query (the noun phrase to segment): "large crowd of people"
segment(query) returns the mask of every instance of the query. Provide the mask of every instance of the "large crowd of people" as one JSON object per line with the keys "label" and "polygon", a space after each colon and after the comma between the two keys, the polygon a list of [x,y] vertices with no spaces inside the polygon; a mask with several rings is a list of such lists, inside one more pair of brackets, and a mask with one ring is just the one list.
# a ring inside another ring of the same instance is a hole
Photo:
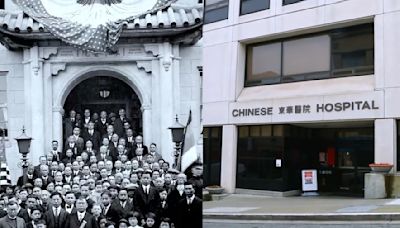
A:
{"label": "large crowd of people", "polygon": [[114,227],[125,228],[156,227],[195,228],[202,227],[202,163],[195,163],[185,172],[181,172],[174,168],[164,159],[154,143],[147,146],[143,144],[143,139],[138,130],[133,128],[130,120],[126,117],[124,108],[119,110],[118,115],[102,111],[99,116],[95,112],[92,116],[90,110],[85,109],[82,118],[72,109],[64,121],[64,131],[65,141],[63,149],[59,148],[59,142],[55,141],[51,142],[52,150],[41,156],[37,166],[29,166],[26,173],[19,178],[16,185],[6,187],[3,191],[0,198],[0,227],[31,228],[85,228],[110,228]]}

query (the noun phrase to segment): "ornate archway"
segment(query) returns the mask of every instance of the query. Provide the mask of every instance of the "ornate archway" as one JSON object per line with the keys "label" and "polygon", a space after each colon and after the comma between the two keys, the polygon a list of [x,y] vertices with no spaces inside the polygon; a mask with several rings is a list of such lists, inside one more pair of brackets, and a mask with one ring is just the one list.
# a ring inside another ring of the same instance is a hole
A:
{"label": "ornate archway", "polygon": [[[139,97],[131,87],[123,81],[116,77],[106,76],[93,76],[82,81],[73,88],[68,95],[65,100],[63,107],[65,111],[65,116],[68,117],[70,110],[74,110],[83,117],[83,113],[85,109],[90,109],[92,117],[96,113],[99,115],[101,111],[106,111],[108,114],[113,113],[118,115],[118,110],[122,108],[126,110],[126,114],[130,121],[131,126],[137,134],[142,134],[142,118],[141,103]],[[63,136],[64,141],[68,136],[65,127],[64,125]]]}

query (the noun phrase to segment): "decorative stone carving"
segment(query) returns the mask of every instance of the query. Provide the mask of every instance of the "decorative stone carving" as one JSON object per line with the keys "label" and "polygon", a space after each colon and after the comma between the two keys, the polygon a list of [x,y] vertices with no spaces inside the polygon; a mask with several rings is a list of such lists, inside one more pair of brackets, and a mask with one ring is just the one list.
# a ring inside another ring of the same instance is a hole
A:
{"label": "decorative stone carving", "polygon": [[151,108],[152,107],[148,104],[143,104],[141,107],[141,111],[144,112],[146,110],[150,110]]}
{"label": "decorative stone carving", "polygon": [[142,69],[147,73],[151,73],[152,71],[152,61],[144,60],[146,61],[137,61],[136,60],[138,69]]}
{"label": "decorative stone carving", "polygon": [[51,72],[52,76],[57,76],[60,71],[64,71],[66,69],[66,65],[68,64],[64,63],[54,63],[52,64],[51,65]]}
{"label": "decorative stone carving", "polygon": [[173,56],[171,55],[169,56],[163,57],[162,63],[164,67],[165,71],[169,71],[170,67],[172,64],[172,60]]}
{"label": "decorative stone carving", "polygon": [[62,106],[53,106],[52,111],[55,112],[59,112],[62,116],[64,114],[64,110]]}
{"label": "decorative stone carving", "polygon": [[160,55],[160,48],[158,44],[144,44],[144,48],[146,52],[150,52],[152,55],[156,57]]}
{"label": "decorative stone carving", "polygon": [[45,60],[47,60],[53,55],[57,55],[58,52],[58,48],[56,47],[48,47],[44,48],[40,48],[39,50],[40,52],[39,57]]}

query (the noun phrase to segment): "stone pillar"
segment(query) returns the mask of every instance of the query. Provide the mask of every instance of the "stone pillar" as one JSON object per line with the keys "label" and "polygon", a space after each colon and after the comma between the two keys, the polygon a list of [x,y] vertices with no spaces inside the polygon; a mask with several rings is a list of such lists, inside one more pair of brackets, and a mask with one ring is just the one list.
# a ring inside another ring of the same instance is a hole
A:
{"label": "stone pillar", "polygon": [[172,156],[174,148],[170,131],[168,128],[172,125],[175,120],[175,114],[180,114],[174,110],[173,89],[175,88],[179,88],[179,86],[173,84],[172,66],[172,47],[170,43],[164,42],[166,43],[160,44],[161,56],[159,63],[159,67],[160,93],[160,113],[158,113],[160,120],[160,124],[159,128],[161,141],[160,149],[163,156],[170,164],[173,164],[174,160]]}
{"label": "stone pillar", "polygon": [[64,111],[62,107],[60,106],[54,106],[52,110],[52,120],[53,118],[52,125],[53,130],[52,133],[52,140],[57,140],[59,144],[59,149],[60,151],[63,147],[63,115]]}
{"label": "stone pillar", "polygon": [[142,113],[143,127],[143,136],[144,144],[148,146],[149,147],[152,142],[153,138],[152,140],[151,127],[152,129],[151,116],[152,115],[151,106],[149,105],[143,105],[141,108]]}
{"label": "stone pillar", "polygon": [[237,129],[235,125],[224,125],[222,134],[221,169],[221,186],[224,187],[227,193],[234,193],[236,188],[236,178],[237,156]]}
{"label": "stone pillar", "polygon": [[[396,143],[397,145],[396,123],[396,119],[376,119],[375,122],[375,159],[375,163],[388,163],[392,164],[396,167],[397,156]],[[395,167],[392,172],[397,169]]]}
{"label": "stone pillar", "polygon": [[31,136],[33,139],[31,145],[30,155],[29,155],[34,162],[38,161],[39,157],[45,153],[44,133],[44,99],[43,92],[44,94],[43,65],[43,60],[39,56],[39,49],[36,45],[30,49],[30,75],[25,76],[31,77],[30,89],[28,92],[30,97],[31,105],[30,119],[31,119]]}

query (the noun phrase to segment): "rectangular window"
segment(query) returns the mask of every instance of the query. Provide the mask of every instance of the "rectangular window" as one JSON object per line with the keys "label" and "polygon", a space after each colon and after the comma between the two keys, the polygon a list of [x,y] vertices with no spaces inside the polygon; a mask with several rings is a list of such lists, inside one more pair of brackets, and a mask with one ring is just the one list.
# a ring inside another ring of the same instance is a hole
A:
{"label": "rectangular window", "polygon": [[0,9],[5,9],[4,2],[4,0],[1,0],[0,3]]}
{"label": "rectangular window", "polygon": [[272,84],[280,82],[281,72],[281,58],[277,58],[281,55],[281,43],[272,43],[270,44],[254,46],[249,47],[247,51],[247,59],[251,64],[247,66],[247,80],[246,80],[249,85],[264,84]]}
{"label": "rectangular window", "polygon": [[372,26],[365,26],[353,31],[348,28],[338,30],[332,34],[332,47],[333,69],[333,75],[338,77],[342,76],[355,75],[359,75],[372,74],[374,71],[374,35],[372,31],[373,30]]}
{"label": "rectangular window", "polygon": [[283,42],[283,81],[285,82],[311,79],[316,78],[325,78],[329,76],[330,62],[330,37],[327,35],[321,35],[323,36],[310,37],[301,39],[297,39]]}
{"label": "rectangular window", "polygon": [[219,21],[224,20],[228,18],[229,6],[229,0],[206,0],[205,3],[205,9],[204,22],[205,24]]}
{"label": "rectangular window", "polygon": [[292,4],[297,3],[305,0],[283,0],[283,5],[284,5]]}
{"label": "rectangular window", "polygon": [[216,185],[220,185],[221,167],[221,161],[222,139],[222,127],[205,127],[203,131],[203,139],[204,171],[204,186]]}
{"label": "rectangular window", "polygon": [[365,24],[315,34],[270,42],[253,44],[247,46],[246,61],[246,79],[245,86],[249,86],[284,83],[288,82],[321,79],[350,76],[366,75],[374,73],[374,39],[373,24]]}
{"label": "rectangular window", "polygon": [[241,0],[240,11],[240,15],[242,15],[256,12],[261,11],[267,9],[269,9],[270,5],[270,0]]}

